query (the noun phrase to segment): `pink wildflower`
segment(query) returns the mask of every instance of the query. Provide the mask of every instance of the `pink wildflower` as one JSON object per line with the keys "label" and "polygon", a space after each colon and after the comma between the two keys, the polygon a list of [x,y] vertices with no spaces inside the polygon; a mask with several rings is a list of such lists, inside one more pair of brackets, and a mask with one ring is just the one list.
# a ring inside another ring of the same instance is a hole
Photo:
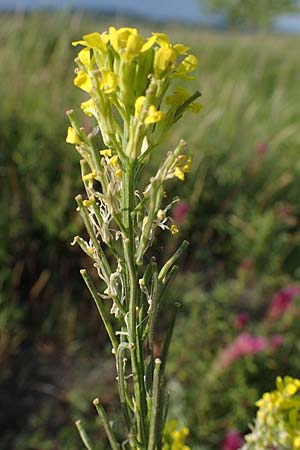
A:
{"label": "pink wildflower", "polygon": [[183,202],[176,204],[173,210],[173,218],[176,225],[182,225],[184,222],[187,216],[188,210],[189,212],[189,207],[187,203]]}
{"label": "pink wildflower", "polygon": [[240,449],[244,442],[242,435],[237,431],[233,430],[228,432],[227,433],[221,445],[221,450],[236,450]]}
{"label": "pink wildflower", "polygon": [[238,314],[235,319],[235,327],[237,330],[241,330],[245,327],[249,320],[249,313],[247,312],[242,312]]}
{"label": "pink wildflower", "polygon": [[234,341],[223,350],[219,356],[216,365],[216,369],[222,369],[226,368],[232,364],[236,360],[246,355],[260,353],[268,348],[268,341],[265,337],[261,336],[255,336],[248,333],[240,333]]}
{"label": "pink wildflower", "polygon": [[299,286],[294,285],[290,285],[282,289],[277,293],[273,296],[271,304],[269,311],[267,315],[269,319],[278,319],[288,308],[295,297],[300,294]]}

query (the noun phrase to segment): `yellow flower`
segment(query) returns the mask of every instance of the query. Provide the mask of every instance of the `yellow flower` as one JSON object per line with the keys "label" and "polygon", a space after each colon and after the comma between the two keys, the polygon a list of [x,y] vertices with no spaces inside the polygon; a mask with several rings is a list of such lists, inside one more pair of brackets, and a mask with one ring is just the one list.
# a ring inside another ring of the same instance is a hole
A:
{"label": "yellow flower", "polygon": [[189,156],[185,164],[182,169],[184,173],[189,173],[190,171],[192,160],[191,156],[190,158]]}
{"label": "yellow flower", "polygon": [[82,102],[80,106],[82,110],[86,115],[90,117],[93,115],[95,116],[96,114],[95,106],[94,102],[92,98],[89,99],[89,100]]}
{"label": "yellow flower", "polygon": [[111,149],[106,149],[98,151],[101,153],[99,154],[106,157],[110,157],[112,156],[112,152]]}
{"label": "yellow flower", "polygon": [[180,167],[175,167],[174,176],[181,180],[182,181],[184,181],[185,177],[185,175],[183,171]]}
{"label": "yellow flower", "polygon": [[84,72],[81,70],[79,70],[74,80],[74,84],[86,92],[91,93],[93,87],[92,82],[88,75]]}
{"label": "yellow flower", "polygon": [[177,55],[182,55],[187,54],[187,53],[189,49],[190,48],[182,44],[176,44],[171,47],[175,50],[175,51]]}
{"label": "yellow flower", "polygon": [[82,180],[85,181],[91,181],[95,178],[97,174],[96,171],[94,171],[90,173],[82,176]]}
{"label": "yellow flower", "polygon": [[189,109],[194,113],[198,113],[202,108],[202,104],[194,102],[189,105]]}
{"label": "yellow flower", "polygon": [[186,437],[188,436],[190,432],[188,428],[187,427],[183,427],[182,429],[181,427],[181,431],[180,429],[182,435],[185,437]]}
{"label": "yellow flower", "polygon": [[120,180],[122,177],[122,170],[121,169],[117,169],[115,172],[115,174],[116,178]]}
{"label": "yellow flower", "polygon": [[73,128],[69,126],[67,130],[67,133],[66,142],[72,144],[80,144],[81,142],[80,138],[79,137]]}
{"label": "yellow flower", "polygon": [[114,168],[118,168],[118,157],[119,156],[115,155],[113,157],[112,156],[108,162],[108,164],[112,166]]}
{"label": "yellow flower", "polygon": [[158,44],[162,47],[169,47],[170,45],[169,39],[167,35],[164,33],[152,33],[152,34],[155,38]]}
{"label": "yellow flower", "polygon": [[93,196],[88,200],[83,200],[83,205],[84,207],[88,207],[92,205],[94,202],[95,204],[95,198]]}
{"label": "yellow flower", "polygon": [[170,69],[175,62],[176,60],[176,52],[170,47],[168,47],[164,46],[157,50],[155,54],[154,63],[154,72],[155,76],[159,77],[165,73],[168,69]]}
{"label": "yellow flower", "polygon": [[78,52],[78,57],[80,61],[85,67],[90,68],[91,66],[91,61],[90,48],[85,48]]}
{"label": "yellow flower", "polygon": [[173,94],[167,97],[166,100],[166,104],[171,105],[180,105],[186,101],[190,96],[190,94],[187,89],[184,88],[180,86],[178,86]]}
{"label": "yellow flower", "polygon": [[198,60],[195,55],[190,54],[181,62],[175,74],[175,76],[185,79],[193,79],[193,77],[188,76],[189,73],[195,70],[198,65]]}
{"label": "yellow flower", "polygon": [[179,231],[179,230],[175,224],[172,224],[171,227],[171,234],[174,235],[180,232]]}
{"label": "yellow flower", "polygon": [[129,61],[133,59],[135,57],[139,55],[142,49],[144,44],[144,40],[142,36],[138,35],[131,34],[128,39],[127,42],[126,48],[122,55],[124,59],[125,59]]}
{"label": "yellow flower", "polygon": [[145,43],[144,43],[142,47],[141,52],[142,53],[146,51],[152,47],[156,41],[156,37],[154,36],[150,36],[152,37],[149,37]]}
{"label": "yellow flower", "polygon": [[147,116],[144,121],[144,122],[146,125],[159,122],[160,121],[164,118],[165,114],[164,112],[160,111],[158,111],[156,107],[153,105],[151,105],[148,110],[147,112]]}
{"label": "yellow flower", "polygon": [[118,84],[118,76],[113,72],[103,69],[102,70],[102,79],[100,83],[100,88],[104,93],[108,94],[114,92]]}
{"label": "yellow flower", "polygon": [[82,45],[95,49],[101,50],[102,52],[106,52],[106,49],[105,40],[101,34],[96,32],[95,32],[83,36],[83,40],[71,42],[73,46]]}
{"label": "yellow flower", "polygon": [[300,448],[300,437],[298,436],[294,438],[293,446],[293,450],[299,450]]}
{"label": "yellow flower", "polygon": [[126,61],[130,61],[141,53],[141,51],[145,51],[152,46],[154,42],[151,41],[144,44],[144,38],[138,34],[136,28],[121,28],[117,30],[113,27],[110,27],[109,32],[110,43],[115,51]]}
{"label": "yellow flower", "polygon": [[[180,86],[176,88],[175,92],[166,98],[166,104],[168,105],[172,105],[176,106],[183,105],[185,101],[189,99],[191,95],[190,94],[187,89],[184,88]],[[201,110],[202,106],[200,103],[192,102],[194,103],[189,104],[188,108],[194,113],[198,113]]]}
{"label": "yellow flower", "polygon": [[143,105],[146,99],[146,97],[145,96],[141,96],[137,98],[135,102],[135,117],[139,117],[140,116]]}

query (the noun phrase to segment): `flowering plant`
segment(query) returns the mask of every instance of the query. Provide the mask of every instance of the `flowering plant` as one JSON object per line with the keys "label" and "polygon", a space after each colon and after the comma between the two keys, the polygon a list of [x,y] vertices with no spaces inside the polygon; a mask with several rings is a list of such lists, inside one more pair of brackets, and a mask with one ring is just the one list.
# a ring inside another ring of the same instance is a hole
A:
{"label": "flowering plant", "polygon": [[[143,169],[154,151],[158,151],[167,133],[189,108],[196,113],[201,106],[194,101],[200,96],[199,91],[192,95],[176,81],[192,79],[191,73],[197,66],[197,58],[188,52],[189,48],[181,44],[172,44],[164,33],[154,33],[146,40],[133,28],[116,29],[112,26],[108,32],[88,34],[72,45],[83,45],[75,61],[78,66],[74,83],[90,96],[80,107],[87,116],[94,119],[94,124],[89,132],[79,125],[73,110],[67,112],[71,125],[68,129],[66,141],[74,145],[81,156],[81,173],[87,199],[79,195],[75,198],[88,235],[88,241],[76,235],[74,241],[92,260],[103,286],[101,290],[86,269],[81,270],[81,274],[95,302],[108,334],[116,361],[118,388],[126,432],[118,437],[115,424],[111,424],[98,397],[94,402],[112,449],[127,448],[154,450],[163,448],[163,434],[167,413],[164,374],[167,356],[178,305],[175,305],[163,345],[157,351],[156,338],[157,324],[163,305],[163,295],[176,269],[176,262],[188,244],[185,240],[170,258],[160,268],[155,258],[146,255],[153,242],[157,229],[168,230],[175,235],[179,230],[167,213],[177,200],[166,201],[165,182],[175,177],[183,181],[186,173],[190,171],[191,158],[184,153],[185,142],[181,140],[177,146],[160,159],[156,173],[144,184],[142,180]],[[77,425],[83,442],[88,450],[94,448],[82,424],[78,420]],[[104,245],[110,253],[109,258],[104,249]],[[103,142],[106,148],[100,148]]]}
{"label": "flowering plant", "polygon": [[277,390],[265,393],[262,398],[256,403],[259,408],[254,426],[253,426],[250,434],[245,437],[246,443],[241,450],[266,450],[270,449],[279,450],[300,450],[300,380],[286,376],[284,379],[278,376],[276,382]]}

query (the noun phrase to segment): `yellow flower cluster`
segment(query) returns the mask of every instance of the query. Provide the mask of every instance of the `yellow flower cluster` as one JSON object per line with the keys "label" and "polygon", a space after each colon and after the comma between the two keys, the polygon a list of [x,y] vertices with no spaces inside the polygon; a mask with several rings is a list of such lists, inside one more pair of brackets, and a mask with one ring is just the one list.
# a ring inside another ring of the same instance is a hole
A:
{"label": "yellow flower cluster", "polygon": [[273,446],[276,448],[291,450],[300,450],[300,380],[286,376],[283,380],[280,376],[276,379],[277,390],[265,393],[262,398],[256,403],[259,408],[252,433],[246,436],[246,443],[243,448],[246,450],[265,450]]}
{"label": "yellow flower cluster", "polygon": [[163,450],[191,450],[189,446],[185,445],[185,441],[189,434],[189,429],[186,427],[178,428],[178,424],[176,420],[169,420],[166,424],[164,431]]}
{"label": "yellow flower cluster", "polygon": [[[191,79],[191,74],[196,68],[198,64],[197,58],[193,55],[188,53],[189,48],[181,44],[171,44],[167,36],[162,33],[154,33],[146,39],[133,28],[123,28],[117,29],[110,27],[108,31],[103,33],[94,32],[83,36],[83,40],[72,42],[73,46],[82,45],[84,48],[78,52],[76,73],[74,84],[89,94],[90,98],[81,103],[81,109],[88,116],[94,116],[97,121],[105,144],[112,149],[114,154],[125,153],[130,159],[136,159],[146,150],[145,141],[150,146],[156,146],[164,134],[178,119],[187,108],[197,113],[201,106],[195,101],[199,94],[192,96],[187,90],[180,86],[175,86],[175,90],[166,98],[166,93],[170,88],[177,78],[184,79]],[[69,127],[66,141],[73,144],[80,145],[82,138],[73,127]],[[128,141],[124,149],[123,131],[119,125],[119,121],[116,116],[123,120]],[[153,136],[152,143],[148,136],[151,132]],[[153,126],[157,127],[153,134]]]}

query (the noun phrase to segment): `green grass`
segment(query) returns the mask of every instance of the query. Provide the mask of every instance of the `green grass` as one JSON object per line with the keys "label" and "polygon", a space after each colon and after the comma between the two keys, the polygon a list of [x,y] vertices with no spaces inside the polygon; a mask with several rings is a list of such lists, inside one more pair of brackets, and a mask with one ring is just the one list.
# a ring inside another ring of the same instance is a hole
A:
{"label": "green grass", "polygon": [[[102,31],[112,24],[116,26],[137,26],[147,34],[151,31],[168,32],[172,41],[188,44],[200,60],[194,87],[201,90],[203,108],[199,115],[189,114],[170,134],[170,143],[174,144],[183,136],[193,157],[193,168],[184,185],[179,187],[183,198],[189,205],[189,214],[180,237],[187,235],[192,244],[185,262],[185,267],[201,274],[201,286],[207,288],[228,277],[239,277],[241,265],[247,260],[251,263],[251,284],[262,283],[268,292],[288,281],[299,278],[300,239],[299,228],[299,175],[300,171],[298,122],[300,98],[300,68],[299,51],[300,37],[269,35],[243,35],[235,33],[219,33],[171,24],[148,24],[120,18],[109,19],[65,12],[61,14],[0,15],[0,162],[1,204],[0,231],[3,237],[0,243],[0,362],[5,362],[7,369],[1,377],[5,384],[13,374],[12,358],[31,346],[34,355],[46,359],[60,348],[60,355],[52,358],[57,364],[91,346],[103,345],[103,336],[98,331],[98,322],[78,275],[78,269],[86,264],[70,243],[81,225],[75,213],[74,197],[80,188],[78,158],[73,149],[64,142],[67,123],[65,111],[78,105],[83,96],[72,84],[75,50],[69,43],[85,33],[97,30]],[[68,437],[74,434],[70,424],[72,413],[65,413],[64,404],[51,400],[51,413],[48,398],[42,396],[29,412],[24,404],[20,404],[20,415],[29,416],[26,434],[19,433],[17,445],[32,449],[59,448],[65,450],[79,446],[79,442]],[[72,384],[65,383],[65,402],[71,410],[87,411],[87,406]],[[3,441],[4,448],[12,447],[13,420],[5,422],[8,430]],[[172,236],[163,242],[169,252],[175,244]],[[50,417],[56,406],[60,412],[58,421]],[[198,422],[189,411],[190,428]],[[23,382],[16,380],[12,390],[17,392]],[[266,148],[266,154],[259,156],[258,148]],[[172,185],[172,194],[177,195],[178,186]],[[58,377],[56,373],[49,381],[55,384]],[[22,436],[26,436],[29,445],[23,443]],[[62,428],[61,437],[53,438]],[[194,436],[202,434],[192,429]],[[29,439],[37,428],[39,432]],[[291,211],[282,215],[283,209]]]}

